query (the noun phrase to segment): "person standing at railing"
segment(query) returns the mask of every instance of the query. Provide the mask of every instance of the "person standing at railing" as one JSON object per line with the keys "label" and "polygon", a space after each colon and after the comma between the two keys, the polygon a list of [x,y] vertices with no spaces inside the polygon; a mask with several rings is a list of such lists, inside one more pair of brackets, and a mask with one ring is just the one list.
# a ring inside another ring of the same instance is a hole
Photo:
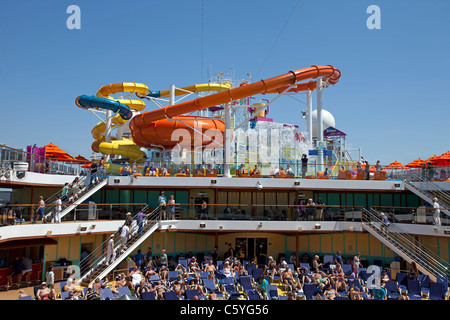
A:
{"label": "person standing at railing", "polygon": [[105,156],[101,156],[103,157],[101,158],[98,165],[99,176],[102,180],[106,175],[105,162],[106,161]]}
{"label": "person standing at railing", "polygon": [[322,221],[323,219],[323,206],[325,205],[321,198],[318,198],[318,200],[316,204],[316,209],[317,219],[318,221]]}
{"label": "person standing at railing", "polygon": [[306,205],[306,212],[307,220],[309,221],[313,221],[314,211],[314,209],[316,205],[313,201],[312,199],[308,199],[308,203]]}
{"label": "person standing at railing", "polygon": [[62,201],[59,195],[56,196],[57,200],[55,202],[55,210],[54,223],[61,223],[61,217],[60,217],[62,209]]}
{"label": "person standing at railing", "polygon": [[305,179],[306,177],[306,175],[308,167],[308,159],[306,154],[303,154],[301,159],[302,165],[302,169],[301,167],[302,173],[302,178]]}
{"label": "person standing at railing", "polygon": [[440,208],[437,197],[436,199],[435,197],[433,200],[433,216],[435,224],[436,225],[440,226],[441,225],[440,216]]}
{"label": "person standing at railing", "polygon": [[370,180],[370,165],[368,161],[365,161],[365,168],[366,180]]}
{"label": "person standing at railing", "polygon": [[165,192],[163,191],[161,191],[160,195],[158,198],[158,203],[160,207],[160,216],[162,220],[165,220],[166,218],[166,206],[167,200],[165,196]]}
{"label": "person standing at railing", "polygon": [[175,202],[174,195],[171,195],[168,204],[168,219],[175,220]]}
{"label": "person standing at railing", "polygon": [[68,199],[69,183],[66,182],[63,188],[62,187],[61,196],[61,201],[64,203],[68,202],[69,198]]}
{"label": "person standing at railing", "polygon": [[375,164],[376,171],[381,171],[381,164],[380,160],[377,160],[376,165]]}

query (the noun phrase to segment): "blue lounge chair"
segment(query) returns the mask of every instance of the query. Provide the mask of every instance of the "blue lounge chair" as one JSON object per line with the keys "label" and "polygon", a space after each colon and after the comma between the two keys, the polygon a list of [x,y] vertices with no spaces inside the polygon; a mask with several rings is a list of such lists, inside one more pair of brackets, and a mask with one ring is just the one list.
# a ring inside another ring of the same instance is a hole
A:
{"label": "blue lounge chair", "polygon": [[173,291],[169,291],[167,292],[163,292],[164,301],[165,300],[179,300],[177,294]]}
{"label": "blue lounge chair", "polygon": [[202,300],[205,299],[205,296],[198,293],[197,290],[193,289],[191,290],[187,290],[185,291],[186,299],[189,300],[194,300],[194,297],[197,296],[198,298]]}
{"label": "blue lounge chair", "polygon": [[436,283],[430,282],[429,287],[429,300],[445,300],[445,289],[443,284],[441,283]]}
{"label": "blue lounge chair", "polygon": [[395,299],[401,295],[401,294],[397,285],[397,282],[393,281],[386,281],[385,284],[385,288],[387,292],[388,297],[391,299]]}
{"label": "blue lounge chair", "polygon": [[144,300],[156,300],[156,293],[153,291],[149,291],[151,292],[145,292],[141,293],[141,299]]}
{"label": "blue lounge chair", "polygon": [[217,296],[219,299],[223,298],[223,295],[220,291],[216,286],[214,279],[205,279],[203,282],[205,287],[209,293],[214,292],[215,292]]}
{"label": "blue lounge chair", "polygon": [[422,299],[422,295],[419,282],[418,280],[414,280],[408,279],[407,282],[407,294],[411,301],[412,300],[420,300]]}
{"label": "blue lounge chair", "polygon": [[122,287],[118,287],[119,296],[127,295],[131,296],[131,293],[128,287],[126,286]]}
{"label": "blue lounge chair", "polygon": [[271,300],[279,300],[279,295],[278,290],[276,285],[269,285],[266,287],[268,299]]}
{"label": "blue lounge chair", "polygon": [[33,298],[30,294],[29,296],[19,297],[18,300],[33,300]]}
{"label": "blue lounge chair", "polygon": [[100,289],[100,295],[103,301],[104,300],[113,300],[115,299],[113,294],[111,290],[108,288],[103,288],[105,289]]}

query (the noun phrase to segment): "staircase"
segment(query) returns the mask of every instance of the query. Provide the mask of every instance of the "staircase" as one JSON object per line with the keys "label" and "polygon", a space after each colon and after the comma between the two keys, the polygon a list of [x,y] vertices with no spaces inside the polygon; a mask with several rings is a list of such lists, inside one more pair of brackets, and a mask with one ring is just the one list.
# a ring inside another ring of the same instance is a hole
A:
{"label": "staircase", "polygon": [[[60,215],[61,219],[79,205],[85,201],[96,192],[102,188],[107,184],[107,180],[99,170],[94,175],[94,182],[90,184],[91,175],[78,177],[80,179],[76,185],[80,191],[75,195],[73,186],[68,190],[67,195],[69,201],[63,202],[62,209]],[[46,205],[44,213],[45,217],[45,221],[49,222],[53,218],[55,211],[55,203],[58,195],[61,199],[62,190],[59,191],[44,201]],[[74,199],[75,196],[78,199]]]}
{"label": "staircase", "polygon": [[[126,245],[127,249],[122,252],[119,251],[121,246],[121,241],[119,232],[114,233],[114,249],[116,253],[115,260],[106,265],[108,239],[104,242],[79,263],[80,271],[80,279],[77,284],[84,286],[88,286],[94,282],[96,278],[102,279],[114,269],[123,259],[127,257],[146,239],[155,231],[158,229],[159,206],[143,219],[143,227],[142,236],[139,236],[138,227],[137,223],[135,219],[137,214],[133,217],[133,221],[130,230],[130,236]],[[147,213],[148,207],[146,207],[142,210]]]}
{"label": "staircase", "polygon": [[391,223],[386,232],[382,230],[381,214],[373,209],[367,210],[363,208],[362,223],[363,228],[409,263],[414,261],[421,272],[429,276],[431,280],[435,282],[438,277],[450,278],[450,264],[441,258],[395,224]]}
{"label": "staircase", "polygon": [[450,216],[450,190],[445,190],[435,183],[421,176],[418,172],[410,170],[407,174],[405,181],[405,187],[412,192],[427,202],[431,204],[433,203],[433,199],[437,198],[440,208],[441,212],[449,216]]}

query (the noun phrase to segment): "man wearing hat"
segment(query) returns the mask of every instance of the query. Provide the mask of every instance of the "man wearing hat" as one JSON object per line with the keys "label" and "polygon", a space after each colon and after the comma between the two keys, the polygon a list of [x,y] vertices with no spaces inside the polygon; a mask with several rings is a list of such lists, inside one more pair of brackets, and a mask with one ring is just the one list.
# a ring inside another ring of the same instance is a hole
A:
{"label": "man wearing hat", "polygon": [[127,212],[126,217],[125,223],[130,229],[133,221],[133,219],[130,212]]}
{"label": "man wearing hat", "polygon": [[165,196],[165,192],[163,191],[161,191],[159,198],[158,196],[158,201],[160,208],[160,214],[161,220],[165,220],[166,218],[166,207],[167,199]]}
{"label": "man wearing hat", "polygon": [[114,249],[114,235],[112,234],[109,239],[108,242],[107,246],[107,250],[106,265],[110,265],[108,264],[114,262],[116,255]]}
{"label": "man wearing hat", "polygon": [[436,199],[435,197],[433,200],[433,216],[435,224],[436,225],[440,226],[441,225],[440,216],[440,208],[437,197]]}

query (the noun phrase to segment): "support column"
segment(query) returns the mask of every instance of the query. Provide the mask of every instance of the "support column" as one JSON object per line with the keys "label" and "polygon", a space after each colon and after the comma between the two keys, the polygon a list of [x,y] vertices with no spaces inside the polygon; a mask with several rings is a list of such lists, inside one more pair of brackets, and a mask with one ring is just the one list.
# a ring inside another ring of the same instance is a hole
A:
{"label": "support column", "polygon": [[308,139],[307,141],[310,148],[312,145],[312,92],[309,88],[306,93],[307,97],[306,103],[307,105],[306,124],[306,128],[308,137]]}
{"label": "support column", "polygon": [[317,139],[318,161],[318,169],[319,171],[323,171],[324,158],[323,155],[323,131],[322,108],[322,99],[323,95],[322,78],[317,79]]}
{"label": "support column", "polygon": [[231,103],[227,103],[225,106],[225,129],[224,150],[224,177],[230,178],[231,176],[230,170],[231,156],[231,140],[232,136],[231,127]]}

